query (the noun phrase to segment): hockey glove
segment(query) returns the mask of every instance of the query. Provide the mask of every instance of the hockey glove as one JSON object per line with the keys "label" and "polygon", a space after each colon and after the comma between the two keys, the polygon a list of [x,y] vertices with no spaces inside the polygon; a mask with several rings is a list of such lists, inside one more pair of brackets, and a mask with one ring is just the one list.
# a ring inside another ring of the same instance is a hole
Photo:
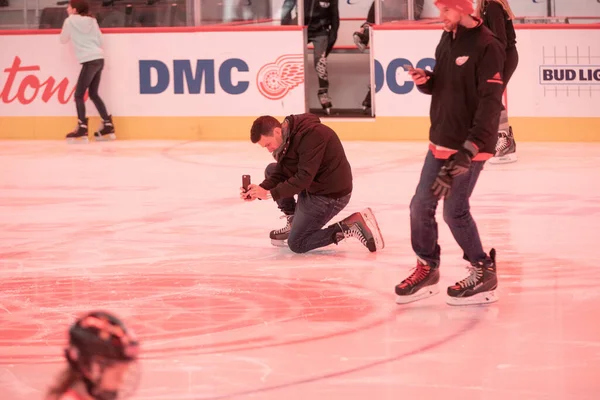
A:
{"label": "hockey glove", "polygon": [[450,156],[444,165],[452,177],[456,177],[465,173],[469,170],[472,162],[473,157],[478,153],[478,149],[476,145],[469,141],[466,141],[463,146],[455,153]]}
{"label": "hockey glove", "polygon": [[438,198],[438,199],[445,198],[449,196],[452,183],[452,179],[446,166],[443,166],[437,176],[431,189],[432,189],[434,196]]}

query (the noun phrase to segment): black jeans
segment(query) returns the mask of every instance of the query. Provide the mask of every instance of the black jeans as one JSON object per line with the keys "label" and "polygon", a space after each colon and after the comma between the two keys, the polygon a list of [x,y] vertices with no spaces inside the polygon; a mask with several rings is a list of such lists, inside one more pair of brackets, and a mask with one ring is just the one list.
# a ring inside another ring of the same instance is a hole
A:
{"label": "black jeans", "polygon": [[[440,261],[440,247],[438,243],[438,228],[435,216],[439,199],[433,195],[431,188],[441,168],[446,160],[435,158],[432,152],[428,150],[417,188],[410,204],[411,240],[413,249],[417,256],[433,268],[439,267]],[[476,224],[471,215],[469,199],[473,191],[479,176],[484,166],[484,161],[473,162],[468,172],[453,178],[450,195],[444,199],[443,219],[448,225],[453,236],[470,262],[477,262],[486,259],[486,254],[483,249]]]}
{"label": "black jeans", "polygon": [[326,50],[327,52],[329,38],[327,30],[322,32],[308,32],[308,43],[312,42],[314,47],[314,67],[317,74],[319,85],[319,89],[329,89],[329,85],[327,59]]}
{"label": "black jeans", "polygon": [[104,66],[104,60],[102,59],[95,60],[83,63],[78,79],[74,96],[75,100],[78,118],[81,121],[85,121],[86,115],[86,110],[84,98],[86,90],[89,90],[89,98],[91,99],[103,120],[108,120],[109,116],[104,103],[98,94],[102,71]]}
{"label": "black jeans", "polygon": [[[506,57],[503,74],[504,90],[505,90],[512,76],[516,70],[518,63],[519,59],[518,54],[516,47],[513,47],[507,50]],[[503,103],[502,108],[504,112],[505,108]]]}
{"label": "black jeans", "polygon": [[[277,202],[279,209],[287,215],[294,215],[292,226],[288,239],[288,245],[291,251],[298,253],[303,253],[335,243],[334,235],[341,230],[334,224],[322,230],[323,226],[347,206],[350,200],[351,194],[338,198],[332,198],[311,194],[306,191],[302,191],[298,196],[298,203],[293,197],[280,199]],[[267,177],[272,173],[275,163],[268,165],[265,172]]]}

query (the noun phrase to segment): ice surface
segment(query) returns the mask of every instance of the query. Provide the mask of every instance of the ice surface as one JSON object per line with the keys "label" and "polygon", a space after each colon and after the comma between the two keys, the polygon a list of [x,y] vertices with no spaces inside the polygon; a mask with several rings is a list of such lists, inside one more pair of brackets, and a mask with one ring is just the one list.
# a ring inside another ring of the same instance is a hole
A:
{"label": "ice surface", "polygon": [[426,143],[344,143],[355,175],[353,199],[340,217],[368,206],[373,207],[387,244],[382,253],[370,254],[356,240],[300,256],[270,245],[268,232],[283,225],[273,201],[243,203],[238,197],[242,174],[251,174],[254,183],[259,182],[271,155],[252,143],[160,142],[117,141],[74,146],[59,142],[1,142],[0,151],[0,400],[30,400],[43,398],[43,392],[62,366],[61,351],[68,326],[78,314],[93,308],[105,308],[121,315],[141,337],[143,349],[143,378],[135,399],[156,400],[195,399],[327,400],[468,399],[502,400],[507,399],[597,400],[600,383],[600,269],[597,231],[600,224],[600,144],[518,143],[520,161],[514,164],[485,167],[472,199],[472,207],[486,250],[494,246],[498,252],[500,302],[487,306],[451,307],[444,302],[445,287],[466,276],[462,254],[439,215],[442,252],[441,294],[421,302],[403,306],[395,305],[394,286],[407,275],[416,262],[410,247],[408,209],[426,150]]}

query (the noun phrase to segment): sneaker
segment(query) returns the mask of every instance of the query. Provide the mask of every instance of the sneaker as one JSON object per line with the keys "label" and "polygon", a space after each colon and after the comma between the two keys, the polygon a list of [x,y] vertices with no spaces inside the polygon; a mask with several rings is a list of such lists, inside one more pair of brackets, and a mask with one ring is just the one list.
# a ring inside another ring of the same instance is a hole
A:
{"label": "sneaker", "polygon": [[408,277],[395,287],[395,292],[398,296],[396,300],[396,304],[405,304],[409,303],[430,297],[439,293],[439,289],[438,284],[440,276],[439,273],[439,268],[432,268],[421,260],[418,260],[416,266],[410,276]]}
{"label": "sneaker", "polygon": [[469,271],[469,276],[452,286],[448,287],[447,292],[448,296],[447,303],[451,305],[459,305],[486,304],[498,301],[499,299],[496,293],[497,286],[496,263],[496,250],[492,249],[489,256],[485,260],[472,264],[467,267]]}
{"label": "sneaker", "polygon": [[337,223],[341,230],[341,232],[337,232],[334,238],[335,244],[346,238],[356,238],[371,252],[383,249],[385,245],[378,223],[371,208],[366,208],[365,210],[352,214],[348,217]]}
{"label": "sneaker", "polygon": [[498,141],[496,147],[496,152],[494,156],[487,161],[492,164],[503,164],[515,162],[517,161],[516,144],[512,131],[512,127],[509,127],[509,131],[500,131]]}
{"label": "sneaker", "polygon": [[276,230],[271,231],[270,233],[271,245],[278,247],[287,247],[287,242],[292,225],[294,215],[285,215],[280,218],[286,218],[286,224],[283,228]]}

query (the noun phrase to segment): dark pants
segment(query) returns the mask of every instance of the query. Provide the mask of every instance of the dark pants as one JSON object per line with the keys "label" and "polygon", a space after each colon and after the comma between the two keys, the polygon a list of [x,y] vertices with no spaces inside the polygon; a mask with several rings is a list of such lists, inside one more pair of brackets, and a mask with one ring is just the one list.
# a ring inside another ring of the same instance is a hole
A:
{"label": "dark pants", "polygon": [[[411,236],[412,247],[417,256],[425,261],[432,267],[439,267],[440,261],[440,247],[438,243],[438,227],[435,217],[438,200],[433,194],[431,188],[439,171],[444,164],[445,160],[435,158],[432,152],[428,150],[417,188],[410,204]],[[483,249],[476,224],[471,215],[469,200],[485,162],[478,161],[472,163],[470,170],[466,173],[454,178],[449,197],[444,200],[443,218],[448,225],[455,239],[470,262],[477,262],[485,259],[486,255]]]}
{"label": "dark pants", "polygon": [[[503,72],[504,88],[505,90],[512,76],[516,70],[518,63],[519,59],[518,54],[516,47],[511,47],[513,48],[508,49],[506,55],[506,59]],[[506,110],[503,104],[502,106],[502,110]]]}
{"label": "dark pants", "polygon": [[328,89],[329,85],[326,53],[329,41],[328,31],[324,31],[320,32],[308,32],[308,42],[313,43],[314,49],[314,67],[317,73],[319,85],[319,89]]}
{"label": "dark pants", "polygon": [[104,103],[98,94],[102,71],[104,66],[104,59],[99,59],[83,63],[77,83],[74,96],[75,100],[78,118],[80,121],[84,121],[86,117],[86,110],[84,98],[86,90],[89,90],[89,98],[91,99],[103,120],[108,120],[109,116]]}
{"label": "dark pants", "polygon": [[[287,215],[294,215],[294,218],[288,240],[288,245],[291,250],[296,253],[303,253],[335,243],[335,234],[340,231],[339,227],[335,224],[323,229],[323,226],[344,209],[350,200],[351,194],[337,199],[311,194],[306,191],[302,191],[298,196],[298,202],[293,198],[286,198],[278,200],[277,204],[280,210]],[[272,172],[276,164],[274,163],[267,166],[264,176],[268,177]]]}

